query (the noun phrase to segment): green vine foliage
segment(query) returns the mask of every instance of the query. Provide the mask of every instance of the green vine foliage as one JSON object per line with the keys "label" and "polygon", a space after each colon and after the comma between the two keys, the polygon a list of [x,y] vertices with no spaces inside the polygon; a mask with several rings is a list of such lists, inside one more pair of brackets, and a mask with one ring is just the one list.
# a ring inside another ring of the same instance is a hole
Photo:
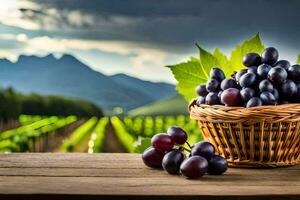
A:
{"label": "green vine foliage", "polygon": [[[177,89],[180,94],[183,95],[188,102],[196,96],[195,92],[195,88],[200,84],[207,82],[211,68],[216,67],[222,68],[228,78],[233,71],[237,71],[243,68],[242,62],[243,56],[249,52],[255,52],[261,54],[264,49],[264,46],[262,42],[258,33],[256,35],[236,46],[232,51],[229,58],[223,53],[218,49],[216,49],[211,53],[207,51],[198,45],[197,45],[199,52],[199,58],[192,57],[186,62],[168,66],[166,67],[170,68],[174,76],[178,83],[177,85]],[[299,63],[300,56],[298,60]]]}

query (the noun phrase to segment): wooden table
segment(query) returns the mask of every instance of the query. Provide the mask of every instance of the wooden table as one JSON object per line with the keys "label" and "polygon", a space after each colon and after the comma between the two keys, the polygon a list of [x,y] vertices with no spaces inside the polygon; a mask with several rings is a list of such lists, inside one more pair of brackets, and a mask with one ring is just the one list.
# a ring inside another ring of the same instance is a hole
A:
{"label": "wooden table", "polygon": [[37,199],[63,199],[65,200],[70,199],[74,200],[79,199],[87,200],[92,199],[141,199],[145,200],[152,199],[223,199],[266,199],[300,199],[300,166],[287,168],[269,169],[229,169],[225,176],[215,176],[207,175],[200,179],[196,180],[188,180],[181,176],[172,176],[161,170],[156,170],[150,169],[144,166],[141,159],[141,155],[137,154],[57,154],[53,153],[35,154],[23,154],[0,154],[0,199],[6,200],[13,199],[28,199],[32,200]]}

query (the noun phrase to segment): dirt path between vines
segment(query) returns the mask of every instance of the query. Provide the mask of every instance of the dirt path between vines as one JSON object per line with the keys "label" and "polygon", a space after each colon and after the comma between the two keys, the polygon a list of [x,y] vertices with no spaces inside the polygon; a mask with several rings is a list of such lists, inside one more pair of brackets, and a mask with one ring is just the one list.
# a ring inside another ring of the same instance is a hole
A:
{"label": "dirt path between vines", "polygon": [[77,121],[66,127],[65,131],[64,131],[56,136],[54,142],[55,144],[45,151],[47,152],[61,152],[61,146],[66,138],[67,140],[75,130],[87,121],[86,119],[81,119]]}
{"label": "dirt path between vines", "polygon": [[104,145],[103,152],[106,153],[127,153],[126,149],[123,146],[119,141],[117,136],[116,135],[111,123],[109,122],[106,128],[106,133]]}

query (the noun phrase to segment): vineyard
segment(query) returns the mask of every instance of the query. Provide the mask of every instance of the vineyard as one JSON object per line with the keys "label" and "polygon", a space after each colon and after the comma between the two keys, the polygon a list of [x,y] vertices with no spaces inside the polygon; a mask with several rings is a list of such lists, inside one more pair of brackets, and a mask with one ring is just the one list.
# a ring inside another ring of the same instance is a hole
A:
{"label": "vineyard", "polygon": [[140,152],[149,146],[151,137],[155,134],[165,132],[169,126],[176,125],[183,127],[189,135],[189,143],[193,144],[201,139],[201,135],[196,123],[187,116],[181,115],[177,116],[133,117],[117,117],[117,116],[97,118],[98,117],[92,117],[88,119],[79,119],[74,116],[63,117],[55,116],[40,116],[20,115],[17,122],[10,122],[9,128],[2,129],[0,135],[0,152],[85,152],[89,153],[108,152]]}

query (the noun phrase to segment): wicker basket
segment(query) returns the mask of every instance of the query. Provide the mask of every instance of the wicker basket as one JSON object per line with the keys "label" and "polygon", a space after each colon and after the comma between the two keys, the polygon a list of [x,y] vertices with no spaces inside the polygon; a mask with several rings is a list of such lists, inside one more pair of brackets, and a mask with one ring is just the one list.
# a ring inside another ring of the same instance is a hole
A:
{"label": "wicker basket", "polygon": [[193,100],[189,106],[190,114],[191,118],[197,120],[200,128],[205,139],[209,141],[216,147],[217,151],[221,154],[228,160],[229,166],[236,167],[254,167],[258,168],[265,167],[291,166],[300,163],[300,104],[289,104],[274,106],[263,106],[250,108],[238,107],[230,107],[219,105],[210,106],[206,105],[197,106]]}

